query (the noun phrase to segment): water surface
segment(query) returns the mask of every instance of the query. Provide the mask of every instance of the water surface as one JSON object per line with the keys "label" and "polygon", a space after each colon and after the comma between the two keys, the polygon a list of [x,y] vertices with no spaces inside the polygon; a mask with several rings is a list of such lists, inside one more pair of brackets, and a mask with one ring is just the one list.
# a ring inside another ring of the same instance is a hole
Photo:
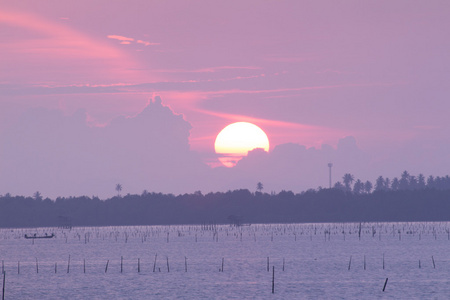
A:
{"label": "water surface", "polygon": [[[437,223],[289,224],[254,224],[250,226],[232,227],[228,225],[191,226],[84,227],[68,229],[46,228],[0,229],[0,254],[6,273],[6,299],[187,299],[419,299],[446,299],[450,293],[450,243],[449,236],[450,222]],[[24,235],[36,234],[41,235],[54,233],[56,237],[52,239],[25,240]],[[275,268],[275,293],[272,295],[272,274]],[[381,291],[387,277],[389,278],[385,292]]]}

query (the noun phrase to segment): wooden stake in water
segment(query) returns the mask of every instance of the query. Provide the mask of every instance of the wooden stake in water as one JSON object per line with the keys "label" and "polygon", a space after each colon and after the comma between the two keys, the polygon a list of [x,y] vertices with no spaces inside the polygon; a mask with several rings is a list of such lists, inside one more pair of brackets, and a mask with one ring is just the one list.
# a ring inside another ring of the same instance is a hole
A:
{"label": "wooden stake in water", "polygon": [[285,271],[285,258],[283,258],[282,272],[283,271]]}
{"label": "wooden stake in water", "polygon": [[36,272],[37,274],[39,270],[38,269],[38,260],[36,257]]}
{"label": "wooden stake in water", "polygon": [[157,254],[155,254],[154,266],[153,267],[153,272],[155,272],[156,266]]}
{"label": "wooden stake in water", "polygon": [[140,273],[140,258],[138,258],[138,273]]}
{"label": "wooden stake in water", "polygon": [[366,270],[366,257],[364,254],[364,270]]}
{"label": "wooden stake in water", "polygon": [[385,256],[383,252],[383,262],[382,267],[383,265],[383,271],[385,268],[385,261],[384,256]]}
{"label": "wooden stake in water", "polygon": [[352,256],[350,256],[350,258],[348,266],[348,270],[350,270],[351,266]]}
{"label": "wooden stake in water", "polygon": [[57,263],[55,261],[55,269],[54,270],[56,275],[57,271]]}
{"label": "wooden stake in water", "polygon": [[5,298],[5,284],[6,272],[3,271],[3,280],[2,295],[2,300],[6,299]]}
{"label": "wooden stake in water", "polygon": [[86,267],[85,263],[85,259],[83,259],[83,272],[86,273],[86,270],[85,265]]}
{"label": "wooden stake in water", "polygon": [[386,278],[382,292],[383,291],[384,293],[388,280],[388,278]]}
{"label": "wooden stake in water", "polygon": [[169,273],[170,271],[169,264],[169,260],[167,255],[166,260],[167,258],[167,269]]}
{"label": "wooden stake in water", "polygon": [[185,257],[185,272],[187,272],[187,257]]}
{"label": "wooden stake in water", "polygon": [[222,261],[221,272],[225,271],[224,270],[224,258],[222,258]]}
{"label": "wooden stake in water", "polygon": [[269,273],[270,268],[269,270],[270,267],[269,266],[269,257],[267,257],[267,270]]}
{"label": "wooden stake in water", "polygon": [[435,267],[435,263],[433,255],[432,257],[432,261],[434,269]]}
{"label": "wooden stake in water", "polygon": [[70,271],[70,254],[68,258],[67,273],[71,272]]}
{"label": "wooden stake in water", "polygon": [[20,261],[18,261],[18,266],[17,271],[19,275],[20,273]]}
{"label": "wooden stake in water", "polygon": [[273,267],[272,282],[272,293],[274,293],[274,279],[275,275],[274,266]]}
{"label": "wooden stake in water", "polygon": [[419,270],[421,267],[421,262],[419,258]]}
{"label": "wooden stake in water", "polygon": [[123,256],[121,256],[121,274],[123,271]]}
{"label": "wooden stake in water", "polygon": [[109,260],[107,260],[107,263],[105,269],[105,273],[106,273],[108,268]]}

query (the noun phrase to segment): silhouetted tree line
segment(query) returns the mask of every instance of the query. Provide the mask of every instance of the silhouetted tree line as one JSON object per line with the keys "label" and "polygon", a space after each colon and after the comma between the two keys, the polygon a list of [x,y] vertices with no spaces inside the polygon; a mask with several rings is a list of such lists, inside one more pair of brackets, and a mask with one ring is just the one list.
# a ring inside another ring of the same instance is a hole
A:
{"label": "silhouetted tree line", "polygon": [[263,184],[258,182],[255,193],[245,189],[223,192],[209,193],[205,195],[198,191],[192,194],[179,195],[144,192],[140,195],[118,196],[101,201],[98,197],[59,197],[54,200],[44,197],[38,192],[31,197],[5,195],[0,197],[0,227],[77,226],[194,224],[218,224],[271,223],[317,222],[421,221],[450,221],[450,177],[430,177],[426,180],[421,176],[415,177],[404,172],[400,178],[391,180],[380,177],[376,181],[374,189],[366,182],[360,184],[349,174],[344,175],[344,183],[330,189],[312,189],[296,194],[291,191],[282,191],[277,194],[262,193]]}
{"label": "silhouetted tree line", "polygon": [[388,191],[411,190],[431,189],[444,190],[450,190],[450,178],[448,175],[444,177],[438,177],[430,176],[427,178],[422,174],[415,176],[411,175],[406,171],[404,171],[399,178],[395,177],[391,181],[391,179],[380,176],[377,178],[374,187],[370,181],[363,182],[359,179],[355,181],[354,175],[348,173],[343,176],[342,183],[339,181],[335,183],[334,188],[357,194],[366,193],[370,193],[372,190],[377,191]]}

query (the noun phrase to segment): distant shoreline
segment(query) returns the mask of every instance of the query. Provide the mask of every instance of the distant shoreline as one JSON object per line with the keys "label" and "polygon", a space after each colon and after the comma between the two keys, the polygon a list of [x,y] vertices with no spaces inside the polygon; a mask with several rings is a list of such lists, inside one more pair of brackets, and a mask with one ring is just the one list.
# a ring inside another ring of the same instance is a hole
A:
{"label": "distant shoreline", "polygon": [[111,226],[157,225],[198,225],[229,224],[233,225],[250,224],[301,223],[337,223],[374,222],[433,222],[450,221],[450,190],[425,189],[419,190],[382,191],[364,194],[357,194],[336,189],[309,190],[298,195],[286,190],[277,194],[253,192],[244,189],[221,193],[211,193],[204,195],[198,193],[175,196],[170,194],[150,193],[139,195],[129,195],[102,200],[97,198],[81,197],[59,198],[55,200],[17,196],[0,196],[0,228],[52,227]]}

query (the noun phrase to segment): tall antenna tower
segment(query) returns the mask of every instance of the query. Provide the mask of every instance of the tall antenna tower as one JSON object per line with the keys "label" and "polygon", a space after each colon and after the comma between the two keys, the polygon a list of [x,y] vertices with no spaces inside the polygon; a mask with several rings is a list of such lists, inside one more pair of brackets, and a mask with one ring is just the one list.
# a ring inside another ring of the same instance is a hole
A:
{"label": "tall antenna tower", "polygon": [[331,190],[332,186],[332,168],[333,164],[332,163],[328,163],[329,171],[329,187]]}

